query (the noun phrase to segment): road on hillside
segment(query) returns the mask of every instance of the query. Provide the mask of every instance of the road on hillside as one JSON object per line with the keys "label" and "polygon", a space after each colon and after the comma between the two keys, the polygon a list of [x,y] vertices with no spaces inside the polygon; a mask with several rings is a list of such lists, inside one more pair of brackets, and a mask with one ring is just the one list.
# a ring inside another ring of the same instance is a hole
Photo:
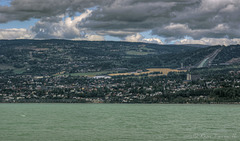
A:
{"label": "road on hillside", "polygon": [[221,52],[223,48],[219,48],[221,49],[218,49],[204,58],[199,64],[197,67],[198,68],[206,67],[211,66],[213,61],[220,52]]}

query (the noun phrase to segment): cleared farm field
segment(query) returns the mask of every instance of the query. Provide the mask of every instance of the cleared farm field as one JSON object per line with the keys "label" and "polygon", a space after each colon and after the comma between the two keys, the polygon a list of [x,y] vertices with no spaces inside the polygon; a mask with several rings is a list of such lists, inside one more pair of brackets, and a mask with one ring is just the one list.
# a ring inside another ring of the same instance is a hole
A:
{"label": "cleared farm field", "polygon": [[[123,73],[119,73],[107,74],[110,76],[119,76],[134,75],[139,75],[150,74],[150,76],[153,75],[151,76],[158,75],[166,75],[170,72],[186,72],[187,70],[169,69],[171,68],[150,68],[145,72],[135,72]],[[155,73],[157,74],[154,74]]]}

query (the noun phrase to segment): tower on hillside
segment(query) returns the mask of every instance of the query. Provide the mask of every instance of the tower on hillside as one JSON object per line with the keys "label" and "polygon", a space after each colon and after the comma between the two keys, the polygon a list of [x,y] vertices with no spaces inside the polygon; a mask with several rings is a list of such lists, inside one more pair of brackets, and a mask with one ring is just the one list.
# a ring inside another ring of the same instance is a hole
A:
{"label": "tower on hillside", "polygon": [[192,79],[192,77],[190,73],[188,73],[187,76],[187,81],[191,81]]}
{"label": "tower on hillside", "polygon": [[30,51],[29,54],[30,59],[33,59],[32,51]]}

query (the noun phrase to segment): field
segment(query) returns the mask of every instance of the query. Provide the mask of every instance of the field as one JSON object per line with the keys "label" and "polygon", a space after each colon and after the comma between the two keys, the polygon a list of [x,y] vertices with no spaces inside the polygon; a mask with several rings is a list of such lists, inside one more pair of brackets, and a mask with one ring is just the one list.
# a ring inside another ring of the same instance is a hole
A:
{"label": "field", "polygon": [[0,70],[2,70],[4,72],[8,72],[12,70],[14,70],[12,71],[16,74],[21,74],[25,72],[25,68],[16,68],[10,65],[8,65],[0,64]]}
{"label": "field", "polygon": [[186,70],[181,70],[165,68],[148,68],[150,69],[146,69],[148,70],[144,72],[140,70],[139,70],[135,72],[121,73],[114,73],[111,71],[105,71],[95,72],[79,73],[75,73],[65,74],[64,72],[60,72],[54,75],[56,76],[63,75],[80,76],[84,76],[93,77],[101,75],[116,76],[121,76],[136,75],[136,76],[140,75],[157,76],[166,75],[170,72],[186,72]]}
{"label": "field", "polygon": [[14,69],[14,67],[10,65],[8,65],[0,64],[0,70],[6,70],[11,69],[9,70]]}
{"label": "field", "polygon": [[153,54],[155,53],[149,52],[145,52],[131,51],[127,51],[126,54],[129,55],[146,55]]}
{"label": "field", "polygon": [[71,73],[67,75],[76,76],[85,76],[92,77],[100,75],[105,75],[109,73],[110,73],[112,72],[105,71],[102,71],[98,72],[94,72],[80,73]]}
{"label": "field", "polygon": [[137,50],[131,50],[126,52],[127,55],[141,55],[139,56],[144,55],[155,54],[154,50],[146,47],[144,46],[139,46],[139,49]]}
{"label": "field", "polygon": [[[140,75],[149,74],[150,76],[161,75],[166,75],[170,72],[185,72],[188,70],[179,70],[175,69],[163,68],[150,68],[145,72],[140,72],[142,71],[138,72],[140,71],[136,72],[123,73],[119,73],[109,74],[109,76],[120,76],[135,75]],[[158,72],[160,74],[157,74]],[[154,74],[155,72],[156,74]]]}

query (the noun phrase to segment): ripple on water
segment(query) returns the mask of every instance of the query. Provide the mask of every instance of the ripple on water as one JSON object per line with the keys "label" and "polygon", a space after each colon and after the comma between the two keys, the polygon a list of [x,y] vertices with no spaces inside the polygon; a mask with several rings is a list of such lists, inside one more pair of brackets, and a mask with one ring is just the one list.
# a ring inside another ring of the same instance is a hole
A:
{"label": "ripple on water", "polygon": [[132,140],[140,140],[144,141],[149,140],[169,140],[173,141],[186,140],[238,140],[240,137],[240,116],[239,118],[240,109],[238,105],[169,105],[147,104],[0,104],[0,113],[5,113],[0,115],[0,136],[1,140],[16,140],[20,141],[35,140],[68,141],[81,140],[87,141],[90,140],[121,140],[125,141]]}

